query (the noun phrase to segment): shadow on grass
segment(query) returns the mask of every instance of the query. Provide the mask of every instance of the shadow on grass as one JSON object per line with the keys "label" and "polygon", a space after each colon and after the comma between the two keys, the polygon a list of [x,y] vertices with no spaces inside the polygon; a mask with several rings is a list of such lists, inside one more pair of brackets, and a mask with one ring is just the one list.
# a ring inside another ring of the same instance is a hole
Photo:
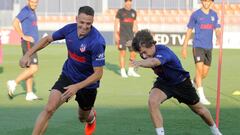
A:
{"label": "shadow on grass", "polygon": [[0,66],[0,74],[4,72],[4,68]]}
{"label": "shadow on grass", "polygon": [[118,65],[107,62],[106,61],[105,66],[106,69],[111,71],[118,75],[120,75],[119,70],[119,66]]}
{"label": "shadow on grass", "polygon": [[[26,89],[26,85],[25,81],[21,81],[20,86],[21,84],[22,89],[26,91],[27,87]],[[35,89],[36,85],[35,81],[34,80],[32,86],[32,90],[35,94],[37,92],[36,87]]]}
{"label": "shadow on grass", "polygon": [[[137,108],[109,107],[96,107],[97,113],[97,124],[96,135],[150,135],[155,134],[155,130],[151,122],[147,107]],[[188,107],[184,108],[176,108],[172,107],[162,106],[161,108],[161,112],[164,118],[164,124],[165,132],[169,135],[203,135],[210,134],[210,131],[207,125],[202,122],[201,118],[194,114]],[[40,106],[36,107],[1,107],[0,115],[1,115],[0,127],[1,135],[16,135],[31,134],[32,129],[34,125],[36,119],[38,115],[42,109]],[[46,133],[48,135],[65,135],[84,134],[84,125],[78,121],[76,104],[72,105],[72,102],[66,106],[63,106],[57,110],[49,122],[49,126]],[[230,135],[235,135],[240,134],[239,128],[231,125],[238,125],[240,117],[239,114],[240,108],[232,107],[234,108],[222,108],[221,113],[221,119],[220,128],[224,135],[226,132]],[[213,108],[210,108],[212,113],[214,111]]]}

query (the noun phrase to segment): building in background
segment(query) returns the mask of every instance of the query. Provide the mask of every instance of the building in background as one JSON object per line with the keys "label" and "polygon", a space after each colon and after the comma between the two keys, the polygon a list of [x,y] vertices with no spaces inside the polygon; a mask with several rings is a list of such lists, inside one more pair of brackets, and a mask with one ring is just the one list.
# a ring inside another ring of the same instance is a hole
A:
{"label": "building in background", "polygon": [[[147,28],[156,33],[155,39],[160,43],[171,45],[180,45],[183,41],[184,32],[186,31],[186,25],[191,14],[200,4],[200,0],[196,1],[197,0],[133,0],[133,8],[137,10],[138,15],[139,29]],[[73,0],[69,1],[63,0],[40,0],[37,12],[39,24],[40,35],[51,34],[52,30],[62,27],[65,23],[75,22],[76,12],[79,6],[85,5],[89,5],[94,8],[96,12],[94,24],[102,33],[106,40],[107,44],[112,45],[114,44],[113,38],[114,18],[117,10],[124,5],[122,0],[101,0]],[[235,48],[240,48],[240,40],[237,36],[240,31],[240,0],[225,0],[225,21],[224,47]],[[12,29],[11,24],[12,19],[16,14],[25,4],[26,0],[1,0],[0,11],[0,18],[5,18],[0,20],[0,34],[2,37],[2,44],[18,44],[18,38]],[[215,0],[214,8],[221,17],[221,0]],[[58,42],[63,44],[63,41]]]}

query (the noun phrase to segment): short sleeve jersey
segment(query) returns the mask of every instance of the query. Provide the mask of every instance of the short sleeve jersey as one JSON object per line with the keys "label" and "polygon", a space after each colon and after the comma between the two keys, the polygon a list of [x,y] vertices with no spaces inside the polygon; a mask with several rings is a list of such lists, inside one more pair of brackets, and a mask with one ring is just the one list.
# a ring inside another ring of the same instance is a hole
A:
{"label": "short sleeve jersey", "polygon": [[126,8],[122,8],[117,11],[116,18],[118,18],[120,21],[120,38],[122,38],[126,40],[126,41],[128,40],[132,40],[132,39],[134,35],[133,30],[133,26],[135,19],[136,21],[137,14],[135,10],[134,9],[128,10],[124,9]]}
{"label": "short sleeve jersey", "polygon": [[[93,25],[89,33],[83,37],[79,38],[78,36],[77,29],[77,25],[78,24],[74,23],[73,24],[69,24],[58,30],[58,31],[54,32],[52,36],[53,40],[56,40],[65,39],[68,52],[68,57],[63,66],[62,73],[63,74],[67,76],[72,82],[76,83],[80,82],[84,80],[94,73],[93,67],[101,67],[105,65],[105,41],[101,34],[100,33]],[[86,87],[90,89],[99,87],[99,81],[96,82]]]}
{"label": "short sleeve jersey", "polygon": [[25,35],[33,37],[35,43],[38,42],[39,38],[38,31],[37,21],[37,17],[35,11],[34,11],[28,6],[26,6],[22,9],[21,9],[20,13],[16,16],[19,20],[21,22],[22,30],[24,34]]}
{"label": "short sleeve jersey", "polygon": [[167,85],[171,86],[174,85],[178,84],[182,82],[187,78],[190,77],[189,72],[185,71],[182,66],[179,59],[178,58],[174,53],[173,51],[172,51],[167,47],[163,45],[156,45],[156,52],[154,56],[154,58],[156,58],[162,63],[158,66],[151,69],[153,69],[155,74],[157,75],[159,80]]}
{"label": "short sleeve jersey", "polygon": [[220,25],[218,22],[218,17],[216,12],[212,10],[210,10],[208,14],[206,14],[200,9],[199,9],[194,12],[193,12],[191,16],[188,24],[187,27],[191,29],[195,29],[195,33],[193,41],[193,46],[194,48],[199,47],[197,48],[212,49],[213,47],[213,42],[212,44],[213,34],[213,30],[220,27]]}

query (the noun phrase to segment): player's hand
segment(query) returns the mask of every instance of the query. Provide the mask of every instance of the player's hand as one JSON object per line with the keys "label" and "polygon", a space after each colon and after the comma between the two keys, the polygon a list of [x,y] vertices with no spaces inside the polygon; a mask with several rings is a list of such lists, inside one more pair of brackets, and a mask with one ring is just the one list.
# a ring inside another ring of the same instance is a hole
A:
{"label": "player's hand", "polygon": [[130,58],[130,66],[131,64],[134,68],[138,68],[140,65],[141,64],[140,61],[131,60]]}
{"label": "player's hand", "polygon": [[21,68],[25,68],[30,66],[31,59],[30,58],[28,55],[25,55],[20,59],[19,64],[19,65]]}
{"label": "player's hand", "polygon": [[181,55],[184,60],[187,56],[187,48],[186,47],[182,47],[181,54]]}
{"label": "player's hand", "polygon": [[22,38],[26,41],[32,42],[33,44],[34,40],[33,37],[24,35]]}
{"label": "player's hand", "polygon": [[115,45],[118,47],[119,46],[120,38],[118,34],[116,34],[115,37]]}
{"label": "player's hand", "polygon": [[61,100],[64,101],[70,100],[77,92],[79,90],[75,84],[71,85],[70,85],[66,87],[63,88],[67,90],[61,95]]}

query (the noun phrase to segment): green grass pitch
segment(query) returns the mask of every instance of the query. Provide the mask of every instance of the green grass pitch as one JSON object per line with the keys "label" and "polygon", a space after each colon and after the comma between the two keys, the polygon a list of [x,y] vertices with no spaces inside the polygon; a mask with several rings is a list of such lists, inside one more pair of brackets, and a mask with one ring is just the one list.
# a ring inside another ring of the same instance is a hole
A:
{"label": "green grass pitch", "polygon": [[[106,46],[106,64],[103,77],[101,81],[101,87],[99,88],[98,95],[95,105],[97,112],[97,126],[96,135],[153,135],[155,132],[151,122],[147,108],[148,93],[156,77],[150,69],[139,68],[138,71],[142,76],[139,78],[130,78],[124,79],[119,76],[118,59],[118,52],[115,46]],[[38,72],[35,77],[34,89],[38,96],[42,97],[43,101],[37,101],[29,102],[25,101],[25,96],[24,83],[18,86],[13,100],[9,100],[7,96],[6,81],[14,78],[19,74],[21,70],[18,65],[18,60],[22,56],[20,46],[16,46],[4,45],[4,60],[1,66],[0,81],[0,135],[30,135],[37,116],[43,108],[47,101],[49,93],[49,90],[60,74],[62,65],[66,58],[66,50],[65,46],[61,46],[51,45],[39,52],[40,67]],[[239,71],[240,67],[239,58],[240,50],[224,49],[223,52],[222,78],[221,85],[221,101],[220,124],[220,128],[224,135],[240,135],[240,96],[233,96],[231,95],[234,90],[240,90]],[[161,111],[164,118],[164,127],[167,135],[211,135],[210,130],[199,117],[192,113],[186,105],[180,104],[174,99],[170,99],[161,106]],[[78,135],[83,134],[84,125],[79,122],[77,116],[77,103],[73,100],[63,105],[54,115],[50,121],[46,135]],[[218,49],[213,50],[213,60],[209,75],[205,81],[204,79],[205,93],[213,105],[207,106],[215,118],[216,87],[217,77]],[[186,70],[190,71],[192,78],[194,75],[194,65],[192,57],[191,47],[189,47],[187,60],[181,60],[183,65]],[[181,47],[170,47],[180,57]]]}

